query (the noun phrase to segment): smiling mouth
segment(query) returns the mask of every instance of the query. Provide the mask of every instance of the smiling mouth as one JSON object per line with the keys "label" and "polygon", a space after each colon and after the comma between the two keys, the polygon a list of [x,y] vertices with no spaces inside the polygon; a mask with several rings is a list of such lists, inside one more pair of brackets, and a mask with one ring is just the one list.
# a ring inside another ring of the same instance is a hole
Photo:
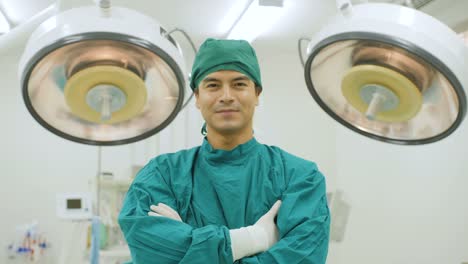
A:
{"label": "smiling mouth", "polygon": [[237,112],[239,111],[233,110],[222,110],[220,111],[216,111],[216,113],[232,113]]}

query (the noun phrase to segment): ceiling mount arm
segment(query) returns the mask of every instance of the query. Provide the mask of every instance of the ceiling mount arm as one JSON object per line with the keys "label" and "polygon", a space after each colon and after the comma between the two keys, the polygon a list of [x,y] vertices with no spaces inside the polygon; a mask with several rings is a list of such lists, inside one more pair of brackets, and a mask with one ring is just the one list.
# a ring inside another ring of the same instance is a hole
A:
{"label": "ceiling mount arm", "polygon": [[352,5],[351,0],[336,0],[337,9],[344,15],[349,15],[351,13],[352,9]]}

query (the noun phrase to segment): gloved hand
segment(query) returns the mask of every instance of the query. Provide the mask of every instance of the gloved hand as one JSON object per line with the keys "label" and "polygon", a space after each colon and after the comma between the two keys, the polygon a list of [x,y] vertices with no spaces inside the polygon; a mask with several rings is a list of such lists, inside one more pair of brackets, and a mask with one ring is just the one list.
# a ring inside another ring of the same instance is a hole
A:
{"label": "gloved hand", "polygon": [[237,229],[230,230],[231,243],[231,247],[234,261],[249,256],[268,250],[271,247],[278,241],[279,237],[278,229],[274,220],[278,212],[281,205],[281,201],[277,201],[267,213],[265,214],[253,225]]}
{"label": "gloved hand", "polygon": [[182,222],[182,220],[178,213],[173,209],[167,205],[163,203],[158,203],[158,205],[157,206],[153,205],[150,206],[150,210],[152,210],[148,212],[149,217],[150,216],[163,217],[167,217],[172,219],[178,221]]}

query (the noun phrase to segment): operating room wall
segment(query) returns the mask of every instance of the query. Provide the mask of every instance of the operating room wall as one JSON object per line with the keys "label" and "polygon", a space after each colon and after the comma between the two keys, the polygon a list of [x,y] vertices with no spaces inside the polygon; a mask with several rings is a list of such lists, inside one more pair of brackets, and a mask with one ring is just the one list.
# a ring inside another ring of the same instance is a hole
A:
{"label": "operating room wall", "polygon": [[352,207],[343,242],[335,245],[334,256],[338,263],[378,263],[382,264],[409,263],[437,264],[444,263],[460,263],[468,261],[468,232],[466,228],[468,221],[468,179],[467,175],[468,167],[466,152],[468,144],[468,125],[466,121],[452,136],[439,142],[421,146],[400,146],[377,142],[349,131],[341,126],[337,128],[337,187],[344,190]]}

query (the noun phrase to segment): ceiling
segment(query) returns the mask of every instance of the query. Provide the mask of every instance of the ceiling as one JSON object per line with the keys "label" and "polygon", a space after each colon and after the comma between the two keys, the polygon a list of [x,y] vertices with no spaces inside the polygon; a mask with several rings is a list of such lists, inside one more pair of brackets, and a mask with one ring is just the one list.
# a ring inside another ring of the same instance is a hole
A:
{"label": "ceiling", "polygon": [[[176,27],[184,29],[199,45],[206,37],[225,37],[230,26],[220,28],[220,24],[234,6],[247,6],[250,0],[131,0],[111,0],[113,6],[122,6],[134,9],[152,17],[160,22],[162,26],[169,30]],[[327,20],[332,15],[336,13],[335,0],[284,0],[285,8],[284,14],[276,25],[270,30],[259,37],[255,44],[263,43],[267,45],[281,45],[295,48],[298,38],[312,36]],[[93,5],[95,0],[62,0],[58,1],[44,0],[0,0],[0,8],[9,18],[13,26],[20,26],[31,16],[50,5],[59,2],[62,9],[66,9],[86,5]],[[460,31],[464,28],[468,28],[468,16],[463,14],[463,10],[468,10],[468,0],[432,0],[421,9]],[[372,0],[371,2],[383,2],[404,3],[406,0]],[[368,2],[364,0],[353,0],[353,3]],[[416,3],[429,0],[412,0]]]}

